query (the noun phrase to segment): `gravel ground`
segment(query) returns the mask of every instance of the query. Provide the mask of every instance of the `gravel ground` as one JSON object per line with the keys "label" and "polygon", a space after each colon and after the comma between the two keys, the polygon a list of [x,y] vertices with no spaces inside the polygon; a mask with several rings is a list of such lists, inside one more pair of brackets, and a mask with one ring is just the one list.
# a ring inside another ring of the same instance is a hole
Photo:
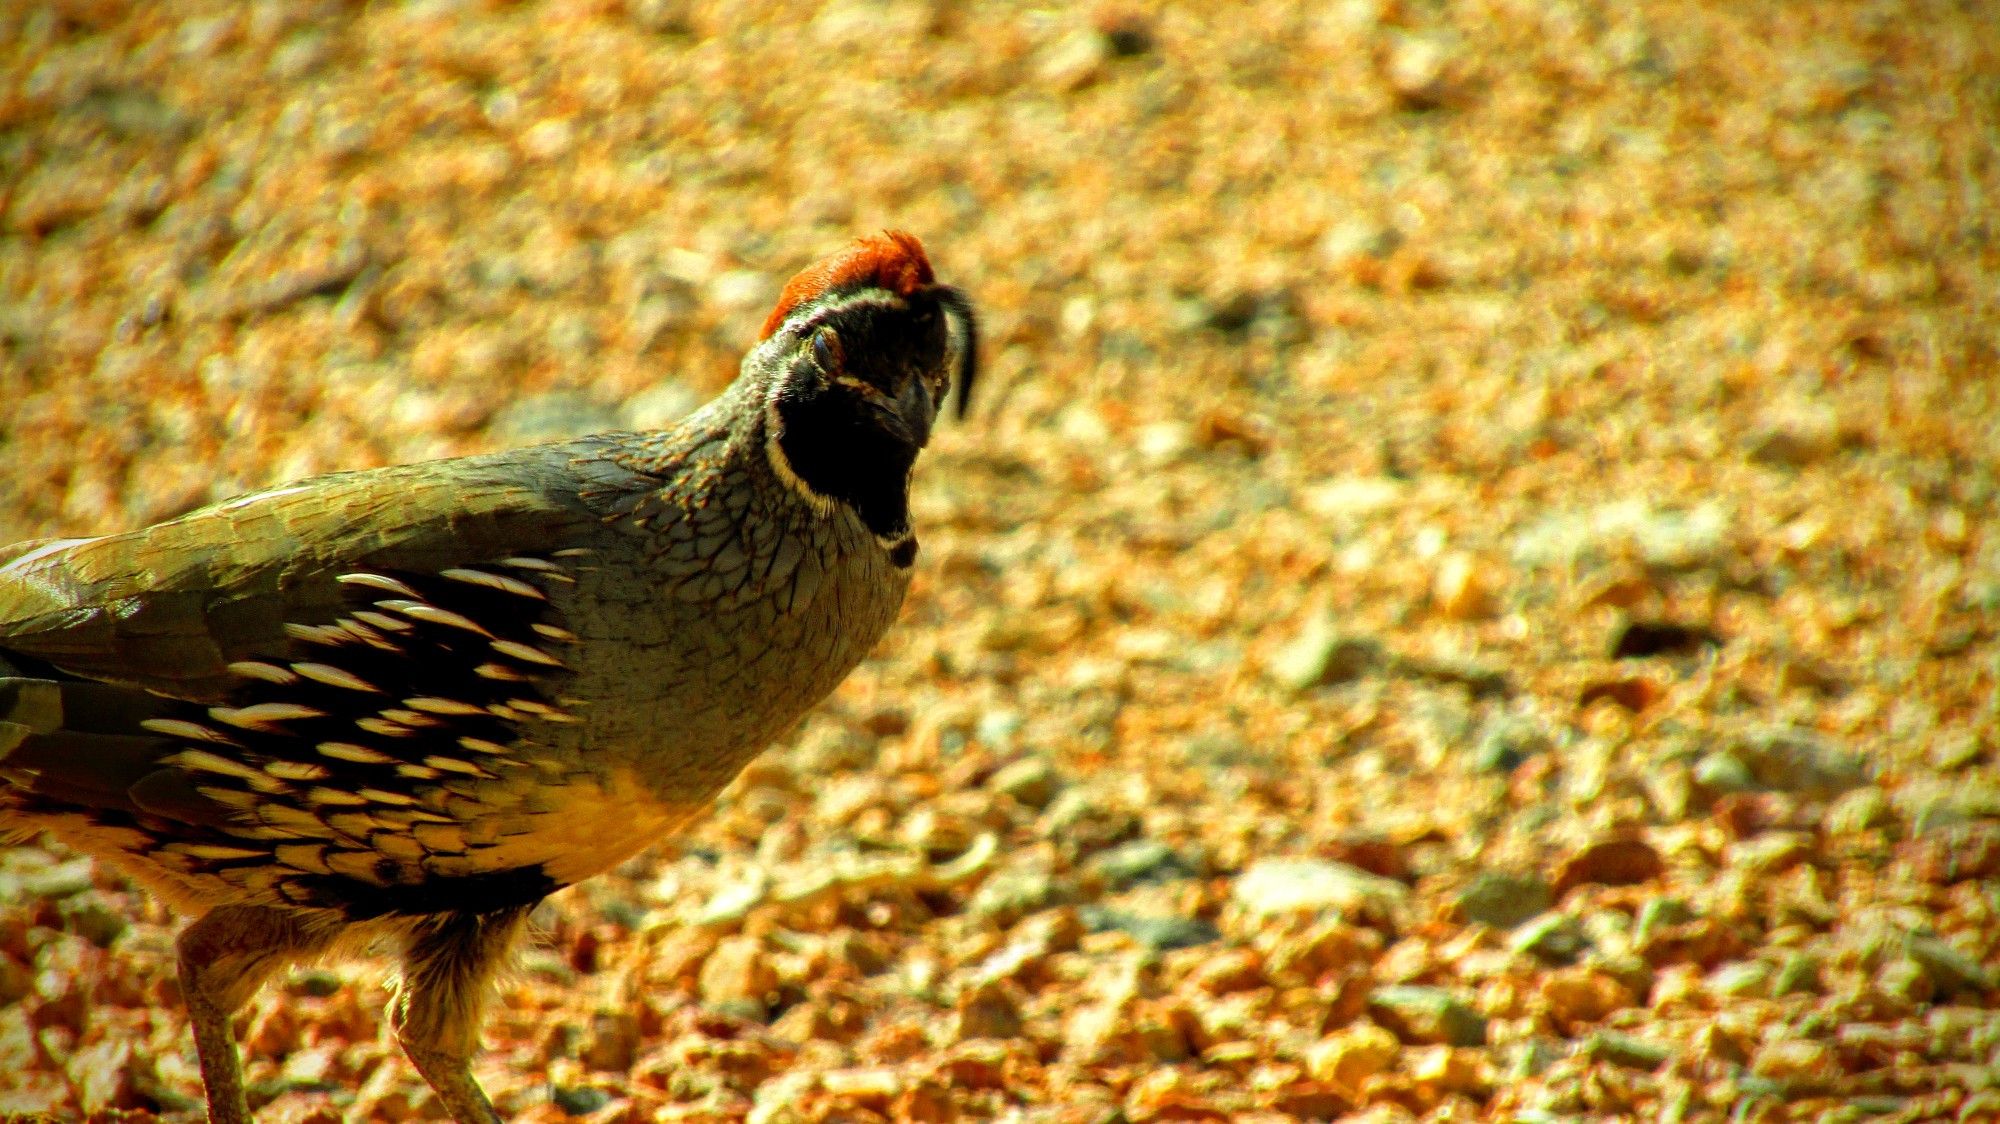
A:
{"label": "gravel ground", "polygon": [[[1991,4],[1492,0],[1022,8],[994,1],[350,3],[71,1],[0,6],[0,539],[114,531],[287,478],[672,419],[726,383],[784,275],[860,231],[909,228],[981,306],[991,347],[984,400],[926,456],[917,503],[925,550],[903,621],[879,653],[685,837],[550,903],[488,1030],[481,1079],[518,1122],[1110,1121],[1499,1120],[1836,1121],[2000,1118],[2000,316],[2000,36]],[[200,1080],[171,969],[169,914],[72,854],[22,847],[0,853],[0,1112],[197,1121]],[[264,1122],[432,1119],[437,1106],[382,1032],[379,965],[302,970],[261,996],[242,1024]]]}

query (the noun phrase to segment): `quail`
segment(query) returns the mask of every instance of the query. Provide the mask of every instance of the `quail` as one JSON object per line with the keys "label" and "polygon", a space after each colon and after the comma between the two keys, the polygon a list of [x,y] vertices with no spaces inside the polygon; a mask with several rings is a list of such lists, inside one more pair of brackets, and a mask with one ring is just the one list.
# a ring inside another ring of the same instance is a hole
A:
{"label": "quail", "polygon": [[912,468],[948,393],[963,416],[976,369],[976,319],[962,291],[939,283],[918,239],[893,231],[859,239],[790,279],[733,384],[703,408],[664,431],[602,434],[504,452],[322,476],[214,505],[142,530],[98,538],[31,541],[0,550],[0,840],[18,843],[43,833],[112,866],[193,919],[176,939],[180,975],[213,1124],[250,1120],[230,1019],[276,969],[390,940],[402,950],[391,1023],[402,1048],[457,1124],[500,1120],[470,1069],[491,980],[542,897],[614,866],[684,825],[761,749],[833,689],[882,637],[903,602],[918,549],[907,500]]}

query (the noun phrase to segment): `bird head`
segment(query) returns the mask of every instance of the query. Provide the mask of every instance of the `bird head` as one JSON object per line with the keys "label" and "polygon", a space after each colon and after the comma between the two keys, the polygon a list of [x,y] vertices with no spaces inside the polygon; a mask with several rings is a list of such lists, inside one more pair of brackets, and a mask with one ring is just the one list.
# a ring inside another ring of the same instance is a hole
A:
{"label": "bird head", "polygon": [[910,471],[955,380],[959,416],[964,416],[976,370],[976,324],[969,302],[959,290],[937,283],[920,241],[908,233],[890,232],[855,240],[839,252],[799,273],[789,282],[763,328],[763,339],[752,357],[773,373],[766,395],[767,448],[779,475],[818,505],[845,504],[892,550],[909,540],[908,485]]}

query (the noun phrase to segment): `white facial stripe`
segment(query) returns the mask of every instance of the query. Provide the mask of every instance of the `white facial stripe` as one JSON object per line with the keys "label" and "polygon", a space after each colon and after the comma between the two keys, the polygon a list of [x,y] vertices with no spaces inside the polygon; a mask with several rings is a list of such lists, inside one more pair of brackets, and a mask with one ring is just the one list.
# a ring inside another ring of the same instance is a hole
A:
{"label": "white facial stripe", "polygon": [[778,332],[773,332],[773,337],[787,333],[803,335],[823,321],[848,311],[863,308],[874,308],[892,311],[904,311],[907,307],[907,301],[885,289],[863,289],[829,301],[819,300],[808,301],[801,305],[799,310],[785,320]]}

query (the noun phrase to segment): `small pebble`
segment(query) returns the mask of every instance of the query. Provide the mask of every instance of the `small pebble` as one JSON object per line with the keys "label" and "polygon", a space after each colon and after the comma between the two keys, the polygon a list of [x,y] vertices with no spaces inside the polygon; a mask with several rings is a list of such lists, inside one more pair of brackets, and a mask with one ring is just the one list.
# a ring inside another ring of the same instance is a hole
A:
{"label": "small pebble", "polygon": [[1370,1016],[1408,1043],[1464,1046],[1482,1046],[1487,1040],[1487,1021],[1465,1002],[1446,989],[1426,986],[1394,986],[1374,989],[1367,998]]}

